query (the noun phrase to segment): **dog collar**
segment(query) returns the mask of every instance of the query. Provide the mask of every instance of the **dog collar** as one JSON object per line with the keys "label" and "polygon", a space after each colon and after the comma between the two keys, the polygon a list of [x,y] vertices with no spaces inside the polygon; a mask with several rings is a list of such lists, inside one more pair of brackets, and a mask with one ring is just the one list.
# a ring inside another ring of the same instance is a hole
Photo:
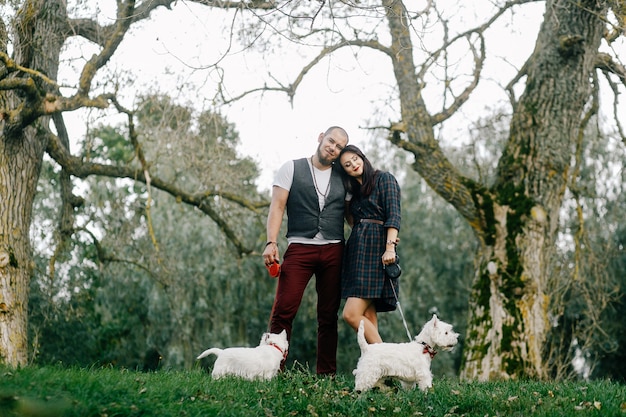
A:
{"label": "dog collar", "polygon": [[269,343],[270,346],[272,346],[278,350],[283,355],[283,359],[286,359],[287,355],[287,351],[286,350],[284,351],[277,345],[274,343]]}
{"label": "dog collar", "polygon": [[420,343],[424,346],[423,350],[423,354],[429,354],[432,360],[437,353],[438,352],[426,343],[424,342],[418,342]]}

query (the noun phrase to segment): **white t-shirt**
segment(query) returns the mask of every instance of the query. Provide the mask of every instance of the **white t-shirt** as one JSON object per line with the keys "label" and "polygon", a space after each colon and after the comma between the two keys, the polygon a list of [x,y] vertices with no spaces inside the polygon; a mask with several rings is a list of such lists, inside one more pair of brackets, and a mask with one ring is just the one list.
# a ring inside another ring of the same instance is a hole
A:
{"label": "white t-shirt", "polygon": [[[311,159],[307,159],[308,167],[313,169],[312,173],[315,177],[314,183],[317,185],[316,190],[318,197],[320,211],[323,210],[325,203],[325,196],[319,192],[321,191],[327,195],[331,178],[332,168],[324,170],[320,170],[311,165]],[[277,186],[286,190],[290,191],[293,182],[294,170],[294,160],[289,160],[280,167],[274,179],[273,186]],[[288,243],[323,244],[340,242],[337,240],[325,240],[319,231],[314,238],[294,237],[288,238]]]}

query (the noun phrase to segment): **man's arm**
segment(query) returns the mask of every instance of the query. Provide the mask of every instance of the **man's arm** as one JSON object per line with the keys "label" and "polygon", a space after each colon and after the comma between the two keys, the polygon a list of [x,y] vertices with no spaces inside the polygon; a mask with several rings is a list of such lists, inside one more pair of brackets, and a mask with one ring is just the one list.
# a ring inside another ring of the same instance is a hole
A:
{"label": "man's arm", "polygon": [[269,264],[279,260],[279,255],[277,243],[278,237],[284,214],[289,193],[289,191],[277,186],[273,186],[272,195],[266,227],[267,240],[272,243],[267,244],[263,253],[264,263]]}

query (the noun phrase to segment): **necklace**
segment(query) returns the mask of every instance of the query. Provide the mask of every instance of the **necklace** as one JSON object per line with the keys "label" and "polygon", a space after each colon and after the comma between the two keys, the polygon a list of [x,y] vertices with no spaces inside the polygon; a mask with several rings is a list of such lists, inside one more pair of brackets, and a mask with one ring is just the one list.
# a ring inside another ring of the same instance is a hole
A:
{"label": "necklace", "polygon": [[311,167],[311,171],[317,193],[325,199],[323,200],[325,200],[328,194],[330,186],[330,177],[326,188],[326,189],[324,193],[321,192],[317,184],[316,177],[314,170],[315,169],[313,163],[312,157],[310,157]]}

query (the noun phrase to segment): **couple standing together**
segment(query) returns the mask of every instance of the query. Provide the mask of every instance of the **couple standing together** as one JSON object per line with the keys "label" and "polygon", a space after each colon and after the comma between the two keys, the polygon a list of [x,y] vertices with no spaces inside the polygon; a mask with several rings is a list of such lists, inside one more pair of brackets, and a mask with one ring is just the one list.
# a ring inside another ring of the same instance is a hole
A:
{"label": "couple standing together", "polygon": [[[342,317],[356,331],[360,321],[364,319],[366,340],[371,344],[383,341],[378,332],[377,312],[391,311],[396,309],[397,280],[392,281],[385,276],[384,266],[396,262],[396,246],[401,219],[400,200],[400,189],[396,180],[390,173],[374,169],[365,155],[355,145],[348,145],[348,133],[342,128],[334,125],[318,136],[318,148],[311,157],[288,161],[278,170],[273,185],[272,196],[267,223],[267,242],[263,255],[266,266],[281,260],[277,241],[285,210],[287,211],[287,236],[288,246],[283,256],[278,285],[270,322],[270,332],[279,333],[285,328],[290,341],[293,322],[307,285],[314,274],[317,296],[317,357],[316,370],[318,375],[334,375],[336,371],[336,355],[338,340],[338,312],[342,298],[346,299]],[[353,228],[344,248],[344,217]]]}

